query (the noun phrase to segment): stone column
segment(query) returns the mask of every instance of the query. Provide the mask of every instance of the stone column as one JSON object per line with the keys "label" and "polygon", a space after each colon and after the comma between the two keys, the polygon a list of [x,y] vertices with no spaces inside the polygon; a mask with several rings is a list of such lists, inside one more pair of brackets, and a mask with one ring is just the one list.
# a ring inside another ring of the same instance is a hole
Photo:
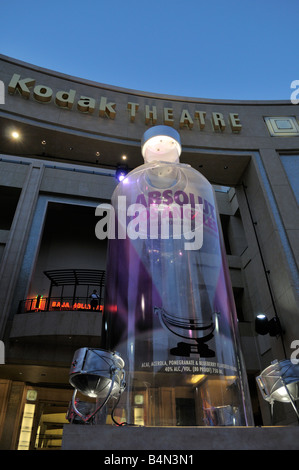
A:
{"label": "stone column", "polygon": [[29,234],[34,212],[39,194],[39,190],[43,174],[44,168],[43,164],[34,162],[30,166],[27,175],[19,200],[7,242],[3,255],[0,270],[0,337],[3,338],[7,322],[11,312],[10,311],[12,301],[23,258],[28,240]]}

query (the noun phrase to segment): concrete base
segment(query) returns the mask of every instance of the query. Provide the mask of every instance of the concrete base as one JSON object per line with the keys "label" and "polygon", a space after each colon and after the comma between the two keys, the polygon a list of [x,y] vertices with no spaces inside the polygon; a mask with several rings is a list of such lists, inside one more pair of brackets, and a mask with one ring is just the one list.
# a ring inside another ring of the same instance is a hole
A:
{"label": "concrete base", "polygon": [[80,425],[68,424],[64,426],[62,445],[62,450],[112,450],[117,451],[140,450],[160,450],[164,451],[173,450],[177,451],[186,450],[293,450],[299,450],[299,426],[285,427],[185,427],[142,427],[126,426],[120,427],[108,425]]}

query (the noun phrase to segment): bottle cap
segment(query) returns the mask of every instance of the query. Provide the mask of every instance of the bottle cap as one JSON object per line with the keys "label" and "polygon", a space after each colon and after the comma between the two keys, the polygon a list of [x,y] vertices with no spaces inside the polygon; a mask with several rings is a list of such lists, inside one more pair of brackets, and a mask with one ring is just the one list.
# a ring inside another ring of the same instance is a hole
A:
{"label": "bottle cap", "polygon": [[171,127],[162,125],[160,126],[155,126],[148,129],[144,134],[141,141],[141,146],[143,158],[146,163],[153,161],[175,162],[179,162],[179,157],[181,153],[181,145],[179,133]]}

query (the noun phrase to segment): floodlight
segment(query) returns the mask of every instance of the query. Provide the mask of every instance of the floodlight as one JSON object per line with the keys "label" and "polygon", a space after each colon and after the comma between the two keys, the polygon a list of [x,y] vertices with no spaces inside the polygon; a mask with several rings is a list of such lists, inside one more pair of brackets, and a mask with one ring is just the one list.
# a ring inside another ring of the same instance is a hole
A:
{"label": "floodlight", "polygon": [[276,360],[271,363],[271,365],[261,372],[260,376],[256,378],[260,391],[264,399],[270,403],[273,409],[274,401],[285,403],[291,403],[299,419],[299,415],[294,402],[299,399],[299,364],[294,364],[289,360],[280,361]]}
{"label": "floodlight", "polygon": [[[80,348],[75,352],[69,374],[69,382],[75,388],[72,400],[72,406],[75,413],[85,422],[89,421],[100,411],[110,398],[118,398],[125,388],[124,362],[118,353],[114,352],[110,352],[102,349]],[[76,408],[76,399],[77,390],[84,395],[98,399],[103,399],[102,403],[91,415],[85,416]]]}

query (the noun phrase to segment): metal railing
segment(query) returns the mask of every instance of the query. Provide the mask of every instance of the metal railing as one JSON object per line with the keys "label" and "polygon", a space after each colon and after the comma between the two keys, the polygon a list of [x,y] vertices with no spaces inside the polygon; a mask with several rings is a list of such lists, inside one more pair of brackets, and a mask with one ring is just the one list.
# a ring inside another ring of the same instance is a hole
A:
{"label": "metal railing", "polygon": [[47,311],[95,311],[102,312],[103,310],[102,299],[99,300],[95,309],[92,308],[91,303],[91,299],[88,297],[45,297],[41,297],[37,296],[39,297],[25,299],[20,301],[19,306],[18,313],[27,313]]}

